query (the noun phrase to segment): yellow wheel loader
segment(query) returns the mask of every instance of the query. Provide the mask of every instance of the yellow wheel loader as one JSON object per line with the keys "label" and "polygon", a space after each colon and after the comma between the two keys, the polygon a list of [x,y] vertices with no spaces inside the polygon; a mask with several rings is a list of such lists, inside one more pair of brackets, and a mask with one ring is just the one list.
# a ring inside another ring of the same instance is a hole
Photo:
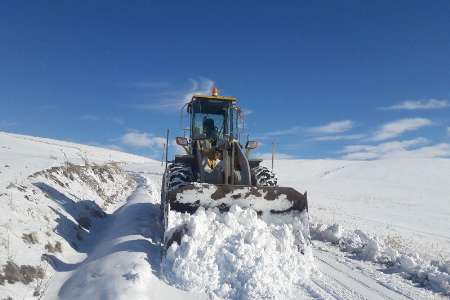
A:
{"label": "yellow wheel loader", "polygon": [[[249,158],[250,151],[257,147],[257,141],[247,141],[243,146],[239,140],[238,124],[241,113],[235,97],[218,96],[218,89],[213,88],[211,95],[194,95],[190,101],[185,106],[190,119],[189,137],[176,137],[176,143],[185,149],[186,155],[176,155],[174,160],[167,165],[163,177],[161,196],[162,222],[164,226],[163,243],[163,255],[173,242],[180,243],[183,232],[173,232],[168,230],[170,219],[170,211],[193,214],[200,207],[207,209],[215,209],[223,213],[228,211],[232,205],[237,205],[245,209],[254,209],[261,218],[268,219],[275,216],[278,221],[282,219],[288,222],[297,222],[301,237],[299,243],[309,243],[308,205],[307,196],[290,187],[278,187],[277,178],[270,168],[261,165],[262,159]],[[299,249],[304,248],[299,244]]]}

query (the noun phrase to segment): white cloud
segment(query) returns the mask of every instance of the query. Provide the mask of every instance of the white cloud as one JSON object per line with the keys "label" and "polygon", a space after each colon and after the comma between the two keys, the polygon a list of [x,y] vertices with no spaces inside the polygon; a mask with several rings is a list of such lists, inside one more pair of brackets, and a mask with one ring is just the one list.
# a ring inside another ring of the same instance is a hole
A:
{"label": "white cloud", "polygon": [[409,100],[401,102],[401,103],[386,107],[381,108],[381,109],[388,110],[409,110],[432,109],[441,109],[450,107],[450,103],[448,100],[426,99],[424,100]]}
{"label": "white cloud", "polygon": [[184,103],[190,100],[194,94],[205,94],[209,95],[211,91],[211,90],[214,86],[214,81],[211,80],[206,78],[201,77],[199,80],[190,79],[192,85],[191,86],[191,90],[184,94],[184,96],[181,101]]}
{"label": "white cloud", "polygon": [[447,132],[449,136],[450,134],[450,125],[448,128],[447,126]]}
{"label": "white cloud", "polygon": [[[342,133],[349,130],[354,127],[354,122],[350,120],[343,120],[341,121],[337,121],[331,122],[321,126],[305,128],[300,126],[295,126],[285,129],[278,130],[267,133],[263,135],[263,138],[278,136],[291,135],[299,134],[303,132],[308,133],[312,135],[320,135],[331,134]],[[330,140],[333,138],[326,139],[329,137],[325,137],[322,139],[318,138],[313,140]],[[340,139],[346,139],[342,135]],[[357,136],[352,136],[354,140]],[[352,137],[347,137],[347,139],[352,139]],[[336,140],[340,138],[334,139]]]}
{"label": "white cloud", "polygon": [[317,141],[332,141],[351,140],[355,140],[364,138],[367,135],[363,134],[352,134],[350,135],[335,135],[314,137],[312,140]]}
{"label": "white cloud", "polygon": [[450,157],[450,144],[443,143],[432,145],[426,145],[430,142],[424,138],[417,138],[417,139],[387,142],[376,145],[352,145],[344,147],[342,151],[343,154],[342,159],[359,160],[382,159],[389,158],[437,158]]}
{"label": "white cloud", "polygon": [[429,120],[424,118],[405,118],[407,119],[402,119],[382,125],[380,129],[377,130],[371,140],[376,141],[380,141],[388,139],[397,137],[406,132],[416,130],[425,126],[429,126],[433,123]]}
{"label": "white cloud", "polygon": [[302,128],[299,126],[294,126],[289,128],[275,131],[269,132],[264,135],[269,136],[276,136],[289,135],[296,134],[300,132]]}
{"label": "white cloud", "polygon": [[354,126],[354,122],[350,120],[343,120],[341,121],[335,121],[321,126],[309,128],[308,131],[314,134],[324,134],[341,133],[349,130],[353,128]]}
{"label": "white cloud", "polygon": [[90,121],[97,121],[100,119],[96,116],[91,114],[86,114],[84,116],[83,114],[80,118],[83,120]]}
{"label": "white cloud", "polygon": [[[280,160],[295,159],[296,157],[292,155],[284,153],[275,152],[274,157],[275,160]],[[251,156],[255,158],[260,158],[264,160],[271,160],[272,156],[272,153],[270,152],[266,152],[262,153],[252,153]]]}
{"label": "white cloud", "polygon": [[408,149],[409,148],[415,146],[426,144],[428,140],[424,138],[418,138],[416,139],[400,141],[396,141],[388,142],[376,145],[351,145],[343,147],[342,153],[348,154],[361,153],[373,153],[377,157],[383,154],[400,150]]}
{"label": "white cloud", "polygon": [[446,143],[442,143],[438,144],[424,147],[410,151],[406,154],[409,154],[411,158],[412,157],[429,158],[450,158],[450,144]]}
{"label": "white cloud", "polygon": [[132,131],[123,135],[120,140],[122,144],[138,148],[156,148],[163,149],[166,139],[161,137],[154,136],[150,134],[142,132],[136,131]]}
{"label": "white cloud", "polygon": [[170,110],[179,109],[186,103],[191,99],[194,94],[210,94],[210,90],[214,85],[214,81],[206,78],[200,77],[198,80],[190,79],[190,88],[187,90],[180,90],[168,91],[165,97],[158,96],[156,102],[137,105],[133,107],[144,110]]}

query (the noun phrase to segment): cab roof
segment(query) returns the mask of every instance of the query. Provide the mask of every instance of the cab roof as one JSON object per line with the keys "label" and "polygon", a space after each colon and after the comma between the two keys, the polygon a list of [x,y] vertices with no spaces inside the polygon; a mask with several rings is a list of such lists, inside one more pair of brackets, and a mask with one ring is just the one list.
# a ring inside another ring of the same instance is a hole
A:
{"label": "cab roof", "polygon": [[208,100],[227,101],[234,102],[237,100],[235,97],[229,96],[213,96],[209,95],[195,94],[191,99],[190,103],[191,102],[193,102],[195,100],[203,100],[201,99]]}

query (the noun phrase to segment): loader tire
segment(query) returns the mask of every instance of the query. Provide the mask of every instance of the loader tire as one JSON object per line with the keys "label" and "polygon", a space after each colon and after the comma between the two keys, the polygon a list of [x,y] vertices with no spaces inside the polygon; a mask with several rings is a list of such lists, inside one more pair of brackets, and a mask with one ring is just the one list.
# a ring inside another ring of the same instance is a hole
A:
{"label": "loader tire", "polygon": [[260,166],[259,166],[252,169],[251,168],[252,178],[252,185],[257,186],[266,186],[270,187],[273,186],[277,186],[278,182],[278,181],[277,177],[273,171],[266,167]]}
{"label": "loader tire", "polygon": [[168,166],[166,178],[167,182],[167,186],[169,191],[174,190],[181,187],[191,183],[193,179],[193,175],[190,166],[187,165],[182,163],[173,163]]}

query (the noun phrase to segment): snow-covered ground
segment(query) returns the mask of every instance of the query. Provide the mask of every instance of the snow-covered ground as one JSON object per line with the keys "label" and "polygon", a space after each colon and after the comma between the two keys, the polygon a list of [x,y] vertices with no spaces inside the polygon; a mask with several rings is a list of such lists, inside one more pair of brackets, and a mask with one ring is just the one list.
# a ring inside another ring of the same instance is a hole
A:
{"label": "snow-covered ground", "polygon": [[349,230],[357,229],[386,238],[404,248],[420,254],[425,257],[450,259],[450,159],[393,159],[391,160],[363,161],[324,160],[300,160],[278,161],[275,167],[281,185],[292,186],[302,191],[308,190],[310,214],[315,223],[338,224]]}
{"label": "snow-covered ground", "polygon": [[277,161],[275,168],[282,185],[308,191],[313,245],[302,255],[295,246],[293,228],[288,224],[267,224],[250,211],[235,207],[224,215],[211,211],[198,211],[195,216],[176,216],[177,222],[185,224],[190,229],[180,245],[173,244],[161,265],[160,246],[161,227],[159,209],[162,168],[160,163],[142,157],[90,146],[0,132],[0,298],[27,299],[202,299],[213,298],[258,299],[263,298],[286,299],[442,299],[450,296],[450,160],[385,160],[365,162],[322,160]]}

